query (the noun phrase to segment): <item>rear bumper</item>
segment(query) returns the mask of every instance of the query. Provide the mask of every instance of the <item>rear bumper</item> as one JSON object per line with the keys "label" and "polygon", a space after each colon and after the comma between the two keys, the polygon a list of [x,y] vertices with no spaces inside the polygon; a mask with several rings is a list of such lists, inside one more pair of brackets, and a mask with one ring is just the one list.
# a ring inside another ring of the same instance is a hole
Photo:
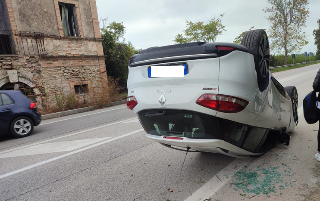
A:
{"label": "rear bumper", "polygon": [[36,111],[34,122],[34,126],[38,126],[41,122],[41,114],[37,112]]}
{"label": "rear bumper", "polygon": [[253,153],[240,148],[229,143],[223,140],[215,139],[193,139],[183,138],[183,140],[176,140],[166,139],[162,136],[158,136],[147,134],[146,135],[147,137],[156,141],[162,144],[171,146],[176,147],[187,150],[187,146],[188,147],[193,151],[198,151],[216,153],[220,153],[232,156],[248,156],[259,155],[262,153]]}

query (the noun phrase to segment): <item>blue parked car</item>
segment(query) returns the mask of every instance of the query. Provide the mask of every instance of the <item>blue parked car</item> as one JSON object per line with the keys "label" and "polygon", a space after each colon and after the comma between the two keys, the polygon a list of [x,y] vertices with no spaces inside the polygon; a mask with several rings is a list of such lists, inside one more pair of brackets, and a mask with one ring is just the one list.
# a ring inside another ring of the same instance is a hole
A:
{"label": "blue parked car", "polygon": [[41,114],[37,110],[35,103],[30,100],[18,90],[0,90],[0,135],[10,134],[15,137],[23,137],[27,136],[31,134],[35,126],[39,125],[41,121]]}

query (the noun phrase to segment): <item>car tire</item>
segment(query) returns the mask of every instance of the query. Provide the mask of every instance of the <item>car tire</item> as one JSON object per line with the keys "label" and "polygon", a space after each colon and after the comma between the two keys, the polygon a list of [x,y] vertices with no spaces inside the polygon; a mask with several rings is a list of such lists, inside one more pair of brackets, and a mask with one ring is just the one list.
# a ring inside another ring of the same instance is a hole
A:
{"label": "car tire", "polygon": [[19,117],[17,117],[11,122],[10,127],[10,132],[12,136],[19,138],[25,137],[30,135],[32,132],[34,128],[34,124],[32,120],[30,118],[23,116]]}
{"label": "car tire", "polygon": [[292,106],[294,121],[297,125],[298,123],[298,113],[297,109],[298,105],[298,94],[297,90],[295,86],[288,86],[286,87],[285,88],[285,89],[291,99],[292,103]]}
{"label": "car tire", "polygon": [[249,31],[244,35],[240,44],[248,48],[252,53],[254,57],[255,67],[256,72],[257,74],[257,81],[259,89],[261,92],[268,88],[269,80],[269,68],[270,54],[269,43],[268,38],[266,32],[262,29],[256,29],[258,30],[253,30]]}

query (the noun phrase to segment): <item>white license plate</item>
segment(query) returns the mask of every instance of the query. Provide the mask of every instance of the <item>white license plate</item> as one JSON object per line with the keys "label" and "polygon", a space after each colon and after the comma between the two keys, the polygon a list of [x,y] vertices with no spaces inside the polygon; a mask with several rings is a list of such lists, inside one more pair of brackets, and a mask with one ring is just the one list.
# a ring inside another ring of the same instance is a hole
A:
{"label": "white license plate", "polygon": [[184,65],[176,65],[174,66],[151,66],[148,70],[148,77],[184,77],[185,73],[185,70],[186,66]]}

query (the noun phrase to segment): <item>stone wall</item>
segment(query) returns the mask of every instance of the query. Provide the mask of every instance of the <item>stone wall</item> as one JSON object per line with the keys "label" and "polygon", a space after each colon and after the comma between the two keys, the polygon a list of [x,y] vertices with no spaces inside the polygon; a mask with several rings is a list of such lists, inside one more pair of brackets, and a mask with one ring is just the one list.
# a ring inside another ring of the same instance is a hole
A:
{"label": "stone wall", "polygon": [[6,0],[13,5],[13,11],[18,31],[27,32],[40,32],[48,35],[63,36],[60,12],[58,3],[61,2],[62,3],[73,4],[75,5],[76,17],[80,35],[81,37],[92,38],[96,38],[95,33],[96,20],[92,17],[97,14],[91,14],[97,10],[92,11],[92,3],[95,7],[95,1],[89,0],[40,0]]}
{"label": "stone wall", "polygon": [[[78,58],[76,57],[72,59],[66,58],[60,58],[52,57],[42,61],[43,69],[42,67],[42,72],[44,80],[45,91],[49,94],[49,102],[54,103],[55,101],[55,94],[75,94],[74,85],[81,85],[86,84],[88,85],[89,93],[87,94],[77,95],[81,97],[85,96],[88,101],[90,101],[98,97],[99,97],[106,82],[107,77],[103,63],[98,61],[100,60],[97,57],[93,58],[88,57],[86,58]],[[104,62],[103,57],[102,60]]]}
{"label": "stone wall", "polygon": [[[37,97],[38,106],[43,106],[42,104],[49,106],[56,106],[56,94],[66,94],[64,95],[74,94],[79,99],[85,100],[89,102],[99,97],[102,92],[104,87],[106,87],[107,79],[104,63],[104,58],[95,56],[79,57],[45,57],[23,56],[14,56],[0,56],[0,87],[7,83],[12,83],[21,82],[27,85],[33,89]],[[89,89],[88,93],[79,95],[75,94],[74,85],[82,85],[87,84]],[[14,77],[18,77],[15,80]]]}
{"label": "stone wall", "polygon": [[87,39],[69,38],[45,38],[44,40],[44,44],[47,55],[58,56],[73,56],[88,55],[93,56],[93,55],[97,56],[98,55],[102,56],[103,55],[103,51],[102,47],[101,40],[94,39],[92,40]]}
{"label": "stone wall", "polygon": [[84,37],[91,38],[95,38],[93,23],[92,13],[91,9],[90,2],[89,0],[79,0],[79,4],[80,8],[81,18],[83,27]]}
{"label": "stone wall", "polygon": [[25,84],[32,88],[37,97],[36,99],[41,107],[42,101],[42,97],[44,93],[43,82],[43,78],[41,72],[41,66],[40,62],[39,57],[31,56],[20,56],[16,55],[12,56],[0,56],[0,88],[7,83],[16,83],[20,82]]}
{"label": "stone wall", "polygon": [[49,35],[59,35],[57,19],[53,0],[12,0],[13,8],[14,13],[18,29],[18,31],[29,32],[40,32]]}

